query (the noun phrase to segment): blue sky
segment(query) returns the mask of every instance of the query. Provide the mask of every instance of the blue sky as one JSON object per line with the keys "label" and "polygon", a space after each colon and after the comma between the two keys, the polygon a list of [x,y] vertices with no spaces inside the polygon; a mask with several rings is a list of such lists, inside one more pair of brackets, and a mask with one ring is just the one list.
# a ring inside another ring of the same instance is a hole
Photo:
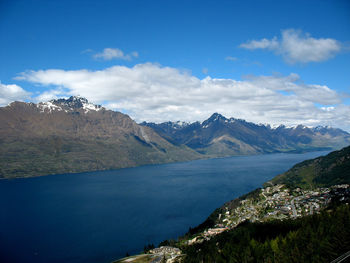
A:
{"label": "blue sky", "polygon": [[5,106],[13,100],[32,101],[36,102],[73,95],[81,95],[108,108],[125,112],[138,121],[203,120],[214,112],[259,123],[283,124],[330,125],[350,130],[350,99],[350,1],[139,1],[0,1],[0,82],[0,105]]}

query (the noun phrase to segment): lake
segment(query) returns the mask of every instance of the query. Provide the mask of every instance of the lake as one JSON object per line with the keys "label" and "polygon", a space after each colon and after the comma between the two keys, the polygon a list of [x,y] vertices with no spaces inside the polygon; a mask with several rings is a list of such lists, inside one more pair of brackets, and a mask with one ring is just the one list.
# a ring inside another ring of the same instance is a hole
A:
{"label": "lake", "polygon": [[285,171],[298,162],[325,154],[328,152],[312,152],[301,154],[275,154],[214,159],[159,165],[153,165],[109,171],[54,175],[32,178],[5,180],[0,180],[0,262],[22,263],[29,262],[43,262],[100,263],[109,262],[129,254],[142,252],[144,246],[150,243],[157,245],[163,240],[178,237],[205,220],[211,212],[225,203],[260,186],[276,175]]}

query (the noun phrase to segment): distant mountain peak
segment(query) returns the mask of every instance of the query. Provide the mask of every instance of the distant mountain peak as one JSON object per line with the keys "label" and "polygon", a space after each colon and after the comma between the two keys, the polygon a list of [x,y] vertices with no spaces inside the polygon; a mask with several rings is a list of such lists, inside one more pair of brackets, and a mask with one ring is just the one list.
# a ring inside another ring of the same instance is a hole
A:
{"label": "distant mountain peak", "polygon": [[51,100],[47,102],[41,102],[37,104],[37,106],[41,111],[42,112],[46,112],[50,113],[53,111],[63,111],[67,112],[82,109],[86,113],[90,111],[98,111],[102,109],[101,105],[96,105],[92,103],[89,102],[86,98],[79,96],[72,96],[67,99],[64,98]]}
{"label": "distant mountain peak", "polygon": [[330,126],[317,126],[312,129],[312,130],[317,133],[323,134],[327,134],[327,133],[331,135],[332,136],[340,136],[349,135],[349,133],[345,131],[338,128],[334,128]]}
{"label": "distant mountain peak", "polygon": [[218,113],[213,113],[215,114],[211,114],[213,115],[207,120],[212,121],[216,121],[222,119],[222,120],[226,120],[226,119],[223,115]]}
{"label": "distant mountain peak", "polygon": [[179,128],[183,128],[191,124],[188,122],[181,121],[177,121],[172,123],[175,129]]}
{"label": "distant mountain peak", "polygon": [[228,119],[222,115],[218,113],[215,113],[213,114],[206,120],[202,122],[202,128],[207,128],[211,125],[210,124],[220,121],[228,122]]}

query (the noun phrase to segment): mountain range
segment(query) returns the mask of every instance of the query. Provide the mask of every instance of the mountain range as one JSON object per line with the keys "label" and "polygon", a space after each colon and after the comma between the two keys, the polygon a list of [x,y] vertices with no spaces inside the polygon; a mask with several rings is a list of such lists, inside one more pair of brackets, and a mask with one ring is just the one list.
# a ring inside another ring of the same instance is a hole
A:
{"label": "mountain range", "polygon": [[176,122],[166,122],[159,124],[142,122],[141,125],[149,127],[153,129],[164,138],[176,145],[185,145],[202,154],[218,157],[237,155],[244,155],[279,152],[298,152],[314,150],[332,149],[336,149],[350,144],[350,135],[346,132],[340,129],[320,126],[311,128],[301,125],[293,127],[280,126],[273,128],[269,125],[259,125],[239,119],[232,118],[228,119],[218,113],[214,113],[211,117],[203,122],[186,123]]}
{"label": "mountain range", "polygon": [[149,164],[185,161],[203,158],[281,152],[296,152],[326,149],[337,149],[350,144],[350,135],[343,130],[327,127],[309,128],[301,125],[290,128],[283,126],[272,128],[268,125],[260,125],[233,118],[228,119],[221,115],[216,113],[203,122],[186,123],[180,122],[167,122],[159,124],[145,122],[138,124],[127,115],[119,112],[108,110],[103,107],[89,103],[87,99],[80,97],[73,96],[67,99],[59,99],[46,102],[34,103],[14,102],[7,106],[0,108],[0,178],[24,177],[63,173],[69,173],[122,168]]}

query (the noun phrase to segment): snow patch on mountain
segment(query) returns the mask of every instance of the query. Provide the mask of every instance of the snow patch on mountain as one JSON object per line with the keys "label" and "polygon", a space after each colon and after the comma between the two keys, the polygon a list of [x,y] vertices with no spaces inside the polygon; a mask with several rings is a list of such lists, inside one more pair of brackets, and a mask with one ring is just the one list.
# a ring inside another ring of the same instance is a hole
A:
{"label": "snow patch on mountain", "polygon": [[102,107],[89,102],[87,99],[79,96],[71,96],[71,97],[67,99],[63,99],[51,100],[47,102],[41,102],[37,104],[37,106],[43,114],[44,112],[48,113],[52,113],[54,111],[61,111],[70,112],[81,109],[83,110],[85,114],[91,111],[99,111],[104,108]]}
{"label": "snow patch on mountain", "polygon": [[49,102],[41,102],[37,104],[37,106],[40,110],[40,112],[45,113],[43,112],[51,113],[53,111],[62,111],[64,110],[60,107],[52,103],[52,101],[47,101]]}
{"label": "snow patch on mountain", "polygon": [[90,111],[99,111],[103,108],[99,105],[95,105],[91,103],[83,103],[83,108],[85,112],[86,113]]}

